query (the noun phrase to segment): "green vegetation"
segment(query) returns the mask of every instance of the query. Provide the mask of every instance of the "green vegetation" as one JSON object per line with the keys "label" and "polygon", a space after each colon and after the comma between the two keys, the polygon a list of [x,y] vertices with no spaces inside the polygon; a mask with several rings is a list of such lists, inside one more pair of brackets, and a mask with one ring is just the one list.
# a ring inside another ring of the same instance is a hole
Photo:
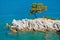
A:
{"label": "green vegetation", "polygon": [[52,20],[56,20],[56,18],[49,17],[45,16],[44,18],[51,19]]}
{"label": "green vegetation", "polygon": [[41,13],[42,14],[42,18],[43,17],[43,13],[42,12],[46,11],[47,10],[47,6],[42,5],[44,4],[38,3],[40,4],[33,3],[31,9],[30,10],[30,14],[34,14],[35,18],[37,18],[36,13]]}

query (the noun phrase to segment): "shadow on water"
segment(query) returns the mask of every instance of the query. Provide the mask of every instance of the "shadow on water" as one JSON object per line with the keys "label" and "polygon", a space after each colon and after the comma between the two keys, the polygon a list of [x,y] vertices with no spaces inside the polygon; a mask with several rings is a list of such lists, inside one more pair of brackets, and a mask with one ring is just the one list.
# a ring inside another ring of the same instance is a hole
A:
{"label": "shadow on water", "polygon": [[59,35],[60,36],[60,30],[56,32],[58,36]]}
{"label": "shadow on water", "polygon": [[60,40],[60,30],[55,33],[58,35],[59,39]]}

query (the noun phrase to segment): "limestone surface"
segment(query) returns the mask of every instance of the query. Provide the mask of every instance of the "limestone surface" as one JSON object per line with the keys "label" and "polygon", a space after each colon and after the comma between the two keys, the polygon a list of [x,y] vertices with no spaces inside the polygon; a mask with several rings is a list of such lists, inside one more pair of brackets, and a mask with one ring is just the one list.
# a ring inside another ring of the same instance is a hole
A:
{"label": "limestone surface", "polygon": [[41,31],[50,30],[51,31],[56,30],[60,30],[60,20],[54,20],[43,18],[39,18],[35,19],[27,19],[17,20],[13,19],[12,24],[10,27],[11,28],[16,28],[16,30],[21,30],[19,31],[24,30],[24,31],[28,30]]}

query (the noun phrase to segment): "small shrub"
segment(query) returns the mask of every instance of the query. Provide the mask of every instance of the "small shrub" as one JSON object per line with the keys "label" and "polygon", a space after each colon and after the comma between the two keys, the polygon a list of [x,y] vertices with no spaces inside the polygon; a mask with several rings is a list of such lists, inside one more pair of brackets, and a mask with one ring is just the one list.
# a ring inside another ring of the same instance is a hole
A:
{"label": "small shrub", "polygon": [[51,19],[52,20],[56,20],[56,18],[49,17],[45,16],[44,18]]}

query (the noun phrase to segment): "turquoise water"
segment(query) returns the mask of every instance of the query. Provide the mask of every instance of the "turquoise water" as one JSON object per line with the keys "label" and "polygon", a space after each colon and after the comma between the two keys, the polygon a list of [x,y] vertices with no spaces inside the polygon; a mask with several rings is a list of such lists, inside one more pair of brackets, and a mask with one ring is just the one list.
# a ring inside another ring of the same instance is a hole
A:
{"label": "turquoise water", "polygon": [[40,32],[25,32],[15,33],[11,33],[7,31],[6,32],[0,33],[0,40],[60,40],[59,36],[55,33],[51,32],[47,32],[48,36],[49,37],[46,37],[46,33]]}
{"label": "turquoise water", "polygon": [[[30,12],[29,11],[30,8],[32,3],[42,3],[47,6],[48,6],[48,10],[44,12],[44,16],[47,16],[52,17],[58,19],[60,19],[60,0],[0,0],[0,40],[60,40],[60,38],[58,34],[51,32],[47,32],[48,36],[48,38],[45,37],[46,33],[38,32],[23,32],[14,34],[10,33],[10,31],[11,30],[7,29],[6,30],[5,23],[7,23],[11,24],[12,20],[14,19],[18,20],[19,19],[29,18],[28,19],[34,18],[34,15],[29,15]],[[38,19],[40,16],[41,18],[41,14],[37,14]]]}

